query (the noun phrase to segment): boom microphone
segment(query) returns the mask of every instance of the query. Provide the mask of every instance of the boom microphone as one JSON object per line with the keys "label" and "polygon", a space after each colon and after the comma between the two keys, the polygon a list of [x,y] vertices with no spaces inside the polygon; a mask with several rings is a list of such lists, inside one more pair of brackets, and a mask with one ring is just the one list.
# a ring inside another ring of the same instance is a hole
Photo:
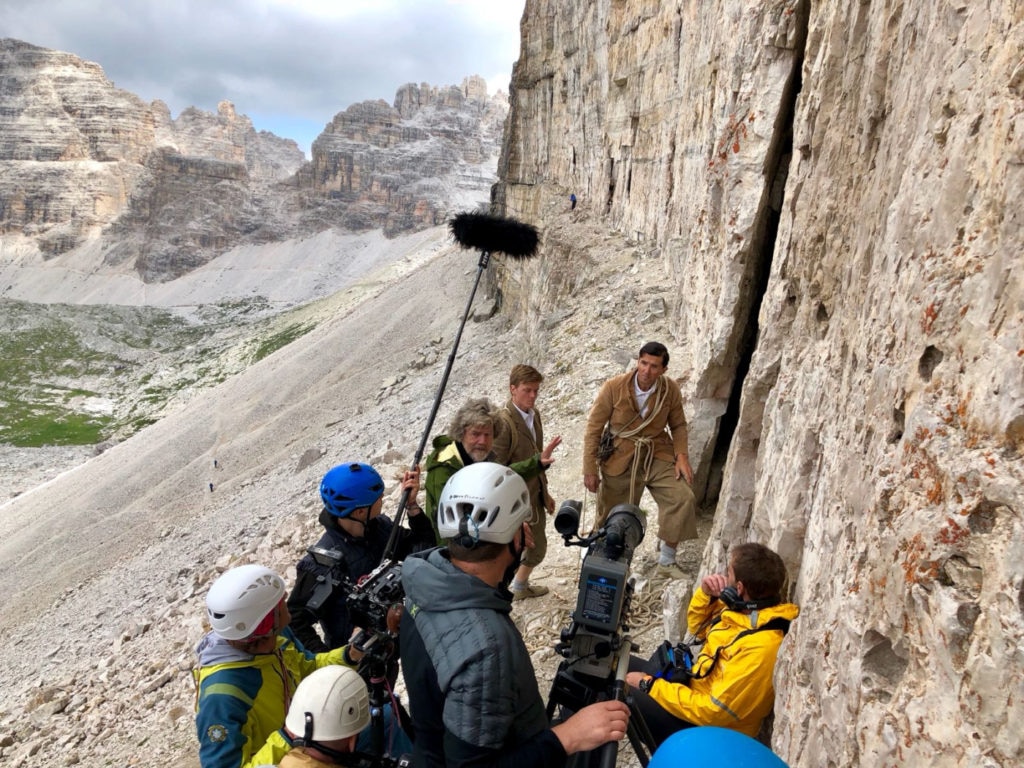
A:
{"label": "boom microphone", "polygon": [[450,223],[450,229],[454,238],[462,247],[476,249],[490,253],[500,252],[517,259],[530,258],[535,254],[538,242],[538,236],[536,228],[513,219],[477,213],[462,213],[455,216]]}
{"label": "boom microphone", "polygon": [[[447,362],[418,447],[414,456],[411,469],[417,468],[422,460],[433,424],[454,363],[461,337],[483,272],[488,266],[491,254],[495,252],[505,253],[515,259],[527,259],[535,254],[538,242],[537,230],[532,226],[512,219],[477,213],[463,213],[455,216],[450,223],[450,230],[456,241],[464,248],[476,248],[480,253],[475,280],[464,310]],[[409,488],[401,494],[391,533],[382,556],[381,565],[390,560],[396,548],[403,515],[409,499]]]}

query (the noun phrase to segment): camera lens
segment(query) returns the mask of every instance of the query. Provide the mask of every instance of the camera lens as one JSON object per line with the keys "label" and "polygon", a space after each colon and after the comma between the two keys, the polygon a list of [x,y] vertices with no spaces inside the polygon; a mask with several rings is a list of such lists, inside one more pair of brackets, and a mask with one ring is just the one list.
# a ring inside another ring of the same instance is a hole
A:
{"label": "camera lens", "polygon": [[578,531],[582,502],[577,500],[564,500],[560,506],[555,516],[554,523],[555,528],[558,533],[563,536],[570,536],[575,535]]}

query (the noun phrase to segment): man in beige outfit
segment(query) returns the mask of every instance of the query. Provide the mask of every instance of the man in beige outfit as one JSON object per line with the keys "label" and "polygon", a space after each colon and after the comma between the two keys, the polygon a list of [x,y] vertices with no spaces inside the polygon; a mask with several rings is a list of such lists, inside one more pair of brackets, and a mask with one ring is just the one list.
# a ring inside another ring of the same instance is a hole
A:
{"label": "man in beige outfit", "polygon": [[[686,422],[679,385],[664,375],[669,359],[667,348],[659,342],[648,342],[641,348],[635,369],[605,381],[590,411],[584,439],[583,478],[586,489],[598,494],[598,525],[603,524],[609,510],[621,503],[638,504],[646,487],[658,505],[659,575],[678,579],[686,574],[675,564],[676,547],[681,540],[697,538],[695,498],[691,488],[693,473],[688,457]],[[610,429],[614,450],[602,461],[597,454],[605,427]]]}

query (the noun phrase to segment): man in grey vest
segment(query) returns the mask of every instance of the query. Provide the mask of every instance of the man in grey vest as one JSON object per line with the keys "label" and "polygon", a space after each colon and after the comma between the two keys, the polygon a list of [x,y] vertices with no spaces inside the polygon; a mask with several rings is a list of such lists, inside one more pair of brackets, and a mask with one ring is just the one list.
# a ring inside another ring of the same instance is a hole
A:
{"label": "man in grey vest", "polygon": [[564,765],[568,754],[591,750],[624,737],[630,713],[626,703],[617,700],[598,702],[582,708],[562,723],[550,726],[528,650],[511,616],[512,598],[506,587],[531,539],[527,521],[531,508],[525,481],[508,467],[489,462],[476,462],[456,472],[445,485],[438,508],[438,530],[449,546],[413,555],[403,562],[402,581],[406,596],[401,625],[401,659],[415,735],[412,765],[428,768],[487,765],[491,768],[551,768]]}

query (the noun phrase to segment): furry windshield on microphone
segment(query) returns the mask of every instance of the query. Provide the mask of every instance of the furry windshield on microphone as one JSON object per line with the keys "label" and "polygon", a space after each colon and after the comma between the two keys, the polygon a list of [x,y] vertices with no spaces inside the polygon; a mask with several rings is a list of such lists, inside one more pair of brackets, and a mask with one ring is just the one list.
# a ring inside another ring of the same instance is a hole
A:
{"label": "furry windshield on microphone", "polygon": [[517,259],[526,259],[535,255],[538,242],[537,228],[514,219],[476,213],[462,213],[455,216],[450,223],[450,230],[456,241],[464,248],[472,248],[489,253],[500,252]]}

